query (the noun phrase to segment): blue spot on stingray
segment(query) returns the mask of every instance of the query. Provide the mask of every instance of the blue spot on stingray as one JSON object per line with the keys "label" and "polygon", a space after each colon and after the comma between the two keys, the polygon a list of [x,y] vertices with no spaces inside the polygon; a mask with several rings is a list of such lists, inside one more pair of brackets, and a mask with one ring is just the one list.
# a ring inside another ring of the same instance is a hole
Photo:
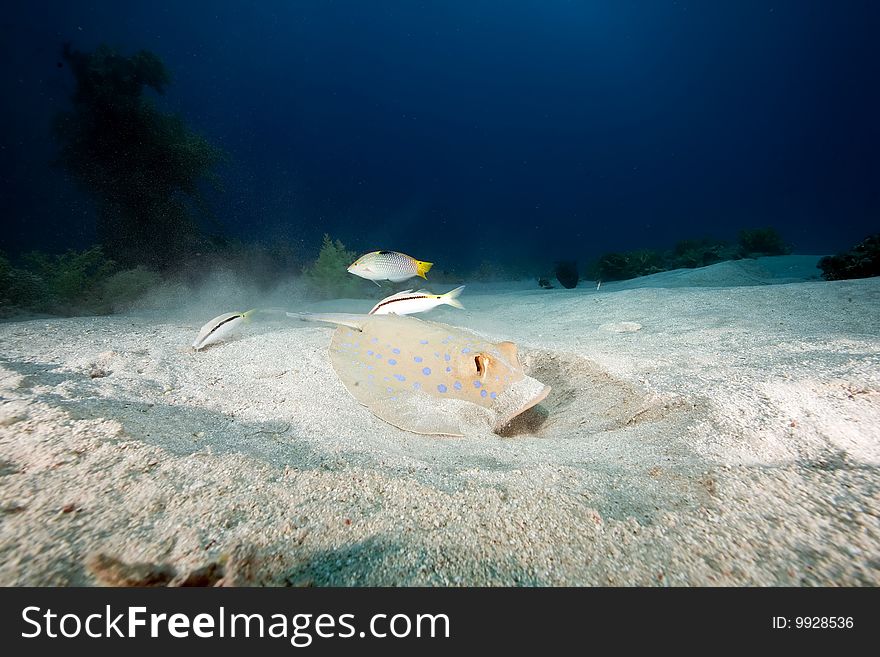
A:
{"label": "blue spot on stingray", "polygon": [[402,382],[406,380],[406,377],[404,375],[400,374],[395,374],[394,377],[397,380],[401,382]]}
{"label": "blue spot on stingray", "polygon": [[373,370],[376,368],[372,365],[366,365],[366,369],[369,370]]}
{"label": "blue spot on stingray", "polygon": [[470,352],[471,350],[470,348],[466,347],[461,350],[461,353],[466,354]]}
{"label": "blue spot on stingray", "polygon": [[418,356],[415,356],[413,360],[417,363],[419,363],[423,361],[422,357]]}
{"label": "blue spot on stingray", "polygon": [[446,353],[445,355],[444,353],[444,360],[448,362],[449,360],[450,362],[451,358],[450,354]]}
{"label": "blue spot on stingray", "polygon": [[422,371],[424,375],[428,376],[429,375],[431,374],[431,370],[429,367],[425,367]]}
{"label": "blue spot on stingray", "polygon": [[462,385],[461,382],[457,381],[456,381],[453,386],[455,390],[460,390],[462,389]]}
{"label": "blue spot on stingray", "polygon": [[382,378],[384,379],[382,380],[386,381],[390,381],[390,378],[386,376]]}
{"label": "blue spot on stingray", "polygon": [[446,385],[442,384],[441,384],[437,386],[438,391],[442,393],[446,393],[447,392],[447,388]]}
{"label": "blue spot on stingray", "polygon": [[381,359],[382,357],[382,355],[377,353],[376,356],[377,359]]}
{"label": "blue spot on stingray", "polygon": [[451,367],[446,367],[446,372],[451,372]]}
{"label": "blue spot on stingray", "polygon": [[372,350],[368,350],[367,353],[367,355],[372,356],[374,355],[374,352]]}
{"label": "blue spot on stingray", "polygon": [[425,345],[428,344],[428,340],[421,340],[420,343],[421,344]]}
{"label": "blue spot on stingray", "polygon": [[472,382],[475,388],[480,388],[482,384],[481,383],[480,381],[476,380]]}
{"label": "blue spot on stingray", "polygon": [[418,390],[421,388],[421,384],[419,382],[415,382],[414,384],[413,382],[413,388],[414,390]]}
{"label": "blue spot on stingray", "polygon": [[487,395],[487,391],[482,389],[480,393],[481,397],[486,397]]}
{"label": "blue spot on stingray", "polygon": [[492,392],[490,395],[491,400],[492,399],[496,399],[497,398],[497,394],[496,392]]}
{"label": "blue spot on stingray", "polygon": [[392,365],[396,365],[397,363],[398,362],[394,359],[388,359],[388,364]]}
{"label": "blue spot on stingray", "polygon": [[387,386],[386,391],[389,393],[393,392],[393,388],[389,387],[388,388]]}
{"label": "blue spot on stingray", "polygon": [[392,353],[396,354],[400,354],[400,349],[396,348],[394,348],[393,350],[392,348]]}
{"label": "blue spot on stingray", "polygon": [[371,343],[376,343],[378,342],[378,338],[377,337],[373,337],[371,340]]}

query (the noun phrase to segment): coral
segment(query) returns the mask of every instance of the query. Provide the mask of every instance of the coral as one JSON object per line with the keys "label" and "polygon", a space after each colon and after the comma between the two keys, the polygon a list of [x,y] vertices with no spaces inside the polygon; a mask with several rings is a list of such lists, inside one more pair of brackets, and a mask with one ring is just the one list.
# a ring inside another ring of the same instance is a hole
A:
{"label": "coral", "polygon": [[34,251],[23,257],[21,266],[13,267],[5,257],[0,256],[0,305],[6,310],[6,314],[23,311],[67,315],[90,314],[105,314],[128,306],[161,280],[158,274],[142,267],[118,272],[116,262],[107,258],[100,245],[81,252],[71,250],[58,256]]}
{"label": "coral", "polygon": [[[679,240],[672,249],[661,252],[649,249],[642,249],[624,252],[605,253],[587,269],[589,276],[595,279],[608,281],[623,280],[674,269],[703,267],[723,261],[742,258],[745,249],[744,245],[734,245],[727,242],[710,238]],[[741,237],[749,247],[763,250],[748,252],[748,255],[767,255],[785,248],[780,239],[773,229],[756,231],[743,231]]]}
{"label": "coral", "polygon": [[745,257],[784,255],[791,252],[790,248],[785,244],[780,234],[772,227],[752,229],[744,229],[740,231],[739,238],[740,254]]}
{"label": "coral", "polygon": [[847,252],[824,257],[820,260],[817,266],[821,269],[823,278],[830,281],[880,276],[880,233],[869,236]]}
{"label": "coral", "polygon": [[145,295],[147,291],[159,285],[162,281],[161,277],[155,272],[143,267],[136,268],[117,272],[102,282],[100,286],[101,298],[101,305],[107,307],[115,312],[128,309],[132,304]]}
{"label": "coral", "polygon": [[34,273],[25,270],[14,268],[6,257],[0,253],[0,305],[5,311],[30,307],[34,300],[39,298],[41,281]]}
{"label": "coral", "polygon": [[587,272],[589,277],[596,280],[623,280],[632,277],[628,268],[628,264],[624,254],[615,252],[610,252],[603,254],[588,266]]}
{"label": "coral", "polygon": [[363,288],[362,280],[347,272],[348,266],[352,264],[358,256],[355,252],[347,250],[341,241],[331,239],[329,235],[325,233],[319,254],[316,260],[305,267],[303,272],[311,295],[320,298],[344,298],[358,296],[358,291]]}
{"label": "coral", "polygon": [[688,268],[694,268],[706,266],[722,261],[740,258],[737,248],[725,242],[708,238],[700,239],[686,239],[678,242],[666,259],[667,269]]}
{"label": "coral", "polygon": [[630,252],[628,255],[632,266],[639,276],[660,272],[665,270],[665,268],[661,254],[656,251],[649,249],[641,249]]}
{"label": "coral", "polygon": [[86,297],[92,297],[97,290],[98,284],[110,276],[116,269],[116,263],[105,256],[101,247],[97,246],[82,252],[70,250],[60,255],[52,256],[39,252],[33,252],[24,256],[25,269],[36,275],[41,282],[40,288],[44,299],[54,305],[61,306],[72,305]]}
{"label": "coral", "polygon": [[555,274],[557,279],[563,287],[570,289],[576,287],[579,280],[579,275],[577,265],[575,261],[561,261],[556,263],[555,270]]}
{"label": "coral", "polygon": [[171,77],[158,56],[144,50],[126,58],[105,45],[90,53],[75,51],[68,44],[62,53],[76,80],[72,110],[58,113],[54,129],[60,146],[59,162],[98,203],[98,240],[115,259],[126,265],[146,264],[167,267],[195,249],[202,241],[196,215],[206,213],[206,205],[200,190],[203,181],[217,183],[214,168],[226,158],[223,152],[189,129],[180,117],[159,111],[143,91],[148,87],[162,95]]}
{"label": "coral", "polygon": [[624,280],[654,273],[665,270],[662,257],[658,252],[647,249],[642,249],[623,253],[607,253],[601,256],[589,269],[590,274],[594,279],[607,281]]}

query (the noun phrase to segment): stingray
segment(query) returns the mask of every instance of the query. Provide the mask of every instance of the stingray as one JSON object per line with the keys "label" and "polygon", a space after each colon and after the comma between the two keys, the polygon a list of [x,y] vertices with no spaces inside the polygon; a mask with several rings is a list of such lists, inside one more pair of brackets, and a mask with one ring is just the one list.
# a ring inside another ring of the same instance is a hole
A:
{"label": "stingray", "polygon": [[331,362],[335,372],[350,394],[379,418],[401,429],[420,434],[461,436],[478,432],[487,427],[498,433],[515,417],[542,401],[550,391],[550,387],[525,374],[518,358],[516,345],[511,342],[492,343],[470,331],[409,316],[331,314],[290,314],[305,320],[327,322],[337,325],[329,347]]}

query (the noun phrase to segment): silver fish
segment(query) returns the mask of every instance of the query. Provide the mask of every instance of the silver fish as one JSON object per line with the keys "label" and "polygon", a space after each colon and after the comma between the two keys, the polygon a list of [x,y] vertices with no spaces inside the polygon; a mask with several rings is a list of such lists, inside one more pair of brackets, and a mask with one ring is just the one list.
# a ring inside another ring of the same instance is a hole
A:
{"label": "silver fish", "polygon": [[462,304],[458,299],[465,286],[461,286],[441,295],[436,295],[427,290],[419,290],[415,292],[411,290],[406,290],[389,296],[377,303],[368,314],[374,315],[392,314],[405,315],[426,312],[440,305],[446,304],[463,310]]}

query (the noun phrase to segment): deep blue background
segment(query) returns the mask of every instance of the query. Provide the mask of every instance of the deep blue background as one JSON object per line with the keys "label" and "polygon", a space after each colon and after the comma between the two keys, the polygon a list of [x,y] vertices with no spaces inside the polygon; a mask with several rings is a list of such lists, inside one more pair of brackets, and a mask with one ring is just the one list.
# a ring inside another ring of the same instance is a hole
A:
{"label": "deep blue background", "polygon": [[48,165],[54,153],[49,124],[73,88],[70,71],[56,66],[63,41],[86,51],[105,41],[129,54],[144,47],[162,56],[174,78],[161,103],[232,153],[232,163],[222,171],[226,192],[214,200],[218,217],[231,233],[245,238],[293,240],[313,252],[325,230],[357,249],[401,249],[423,259],[466,265],[488,260],[588,258],[604,250],[669,245],[679,238],[704,235],[733,238],[740,227],[774,224],[800,253],[824,253],[848,247],[880,227],[880,2],[731,1],[468,2],[127,2],[97,0],[86,2],[37,2],[4,8],[0,23],[3,100],[0,117],[0,199],[4,216],[3,249],[86,247],[93,238],[92,204]]}

